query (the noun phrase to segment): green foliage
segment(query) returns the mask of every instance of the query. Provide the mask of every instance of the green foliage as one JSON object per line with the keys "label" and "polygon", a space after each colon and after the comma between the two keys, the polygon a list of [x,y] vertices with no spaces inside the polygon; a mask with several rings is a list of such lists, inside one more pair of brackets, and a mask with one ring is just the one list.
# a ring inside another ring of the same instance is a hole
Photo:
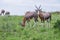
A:
{"label": "green foliage", "polygon": [[[52,14],[52,19],[51,23],[46,23],[48,22],[42,23],[41,23],[39,18],[39,21],[33,28],[34,22],[35,21],[31,20],[28,25],[28,22],[25,27],[23,27],[20,25],[20,21],[21,23],[23,18],[22,16],[7,16],[9,17],[5,16],[0,16],[0,40],[60,40],[60,33],[59,29],[60,25],[59,26],[60,22],[60,15],[56,14]],[[31,27],[30,25],[31,23]],[[49,27],[49,25],[50,25],[50,26]]]}

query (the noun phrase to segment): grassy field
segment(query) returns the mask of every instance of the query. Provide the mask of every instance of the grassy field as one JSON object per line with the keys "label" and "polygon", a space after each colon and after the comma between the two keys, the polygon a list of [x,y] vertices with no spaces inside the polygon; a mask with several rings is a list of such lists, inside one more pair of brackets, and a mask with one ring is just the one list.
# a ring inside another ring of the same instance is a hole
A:
{"label": "grassy field", "polygon": [[[34,21],[32,19],[29,24],[31,23],[31,26],[30,25],[28,25],[28,22],[27,25],[24,27],[21,26],[19,23],[22,22],[22,19],[23,17],[22,16],[9,16],[8,18],[7,16],[0,16],[0,40],[60,40],[60,14],[52,14],[52,20],[51,20],[51,23],[47,23],[46,21],[45,23],[42,23],[39,21],[36,26],[36,25],[34,27],[32,26],[34,24]],[[44,24],[42,25],[42,24]],[[44,25],[44,26],[43,26]],[[50,26],[49,25],[50,25]]]}

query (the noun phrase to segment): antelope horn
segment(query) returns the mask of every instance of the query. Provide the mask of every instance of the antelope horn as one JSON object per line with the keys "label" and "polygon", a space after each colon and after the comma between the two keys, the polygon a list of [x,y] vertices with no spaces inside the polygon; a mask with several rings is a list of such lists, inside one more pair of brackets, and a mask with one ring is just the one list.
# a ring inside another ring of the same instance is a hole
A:
{"label": "antelope horn", "polygon": [[36,5],[34,6],[38,9],[39,9]]}
{"label": "antelope horn", "polygon": [[41,4],[39,7],[40,10],[41,6]]}

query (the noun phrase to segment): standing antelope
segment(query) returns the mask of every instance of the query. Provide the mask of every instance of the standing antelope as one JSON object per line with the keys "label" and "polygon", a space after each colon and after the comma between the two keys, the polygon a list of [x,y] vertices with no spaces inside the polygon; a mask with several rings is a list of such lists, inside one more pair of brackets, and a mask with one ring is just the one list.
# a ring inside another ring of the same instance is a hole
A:
{"label": "standing antelope", "polygon": [[45,22],[47,19],[47,23],[49,18],[51,22],[51,13],[47,12],[43,12],[41,9],[41,5],[38,7],[36,6],[38,13],[39,17],[41,20],[41,22]]}

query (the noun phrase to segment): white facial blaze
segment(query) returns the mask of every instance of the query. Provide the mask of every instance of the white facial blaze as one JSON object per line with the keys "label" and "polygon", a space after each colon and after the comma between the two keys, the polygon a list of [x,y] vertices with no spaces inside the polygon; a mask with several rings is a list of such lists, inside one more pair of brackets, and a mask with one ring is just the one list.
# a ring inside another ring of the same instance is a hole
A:
{"label": "white facial blaze", "polygon": [[38,13],[39,15],[39,10]]}

